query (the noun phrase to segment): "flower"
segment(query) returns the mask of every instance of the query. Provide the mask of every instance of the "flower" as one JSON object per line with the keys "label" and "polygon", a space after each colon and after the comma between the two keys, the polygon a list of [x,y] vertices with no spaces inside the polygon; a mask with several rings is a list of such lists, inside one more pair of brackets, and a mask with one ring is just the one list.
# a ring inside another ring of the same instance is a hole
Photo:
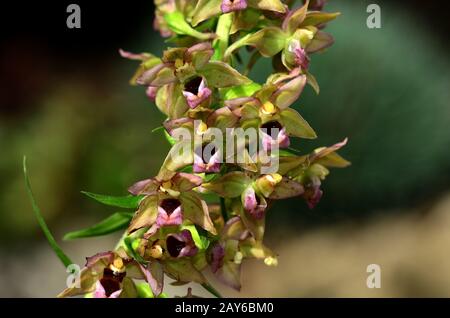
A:
{"label": "flower", "polygon": [[97,281],[95,289],[93,293],[94,298],[118,298],[122,291],[120,282],[112,272],[107,274],[105,272],[101,280]]}
{"label": "flower", "polygon": [[191,232],[188,230],[184,230],[179,233],[173,234],[169,234],[166,239],[166,244],[167,250],[170,256],[175,258],[195,255],[199,251],[195,244],[192,238]]}
{"label": "flower", "polygon": [[264,197],[260,195],[257,195],[253,187],[249,187],[244,191],[243,196],[243,206],[246,212],[247,212],[253,217],[256,219],[262,219],[264,216],[265,211],[267,208],[267,203]]}
{"label": "flower", "polygon": [[343,168],[351,164],[335,152],[347,144],[347,138],[340,142],[328,147],[323,147],[315,149],[310,155],[300,156],[280,157],[280,172],[292,181],[302,184],[305,190],[301,193],[307,204],[310,209],[314,208],[319,202],[323,195],[323,192],[320,187],[322,182],[329,173],[328,167]]}
{"label": "flower", "polygon": [[[220,171],[221,152],[217,148],[213,143],[203,145],[194,151],[194,158],[193,171],[196,173],[200,173],[204,172],[211,173],[215,173]],[[210,150],[209,154],[206,150]]]}
{"label": "flower", "polygon": [[203,102],[207,100],[211,94],[211,90],[206,86],[205,79],[199,76],[195,76],[184,84],[183,96],[185,97],[190,108],[195,108]]}
{"label": "flower", "polygon": [[[141,67],[133,78],[133,83],[146,86],[157,87],[161,89],[161,98],[156,98],[155,101],[159,109],[172,119],[181,118],[189,108],[193,109],[208,101],[212,93],[212,88],[221,88],[244,84],[250,82],[248,78],[242,75],[226,63],[219,61],[210,61],[214,51],[210,42],[201,42],[190,47],[172,48],[165,51],[161,59],[151,59],[152,63],[141,64]],[[183,97],[185,101],[184,103],[178,100],[179,97]]]}
{"label": "flower", "polygon": [[150,101],[155,101],[158,89],[158,87],[152,86],[148,86],[146,90],[146,94]]}
{"label": "flower", "polygon": [[[296,67],[301,67],[302,71],[304,71],[308,69],[310,60],[305,49],[301,47],[300,43],[301,42],[295,39],[291,41],[290,42],[288,46],[288,53],[294,54],[293,55],[293,60],[291,57],[291,61]],[[288,60],[288,57],[286,57],[286,60]]]}
{"label": "flower", "polygon": [[309,208],[312,209],[318,204],[323,194],[323,192],[320,188],[320,182],[315,184],[314,185],[314,181],[312,184],[308,185],[304,192],[303,197],[305,200]]}
{"label": "flower", "polygon": [[220,240],[211,248],[210,252],[209,263],[212,271],[221,282],[239,291],[241,287],[241,264],[244,259],[249,258],[263,259],[266,265],[275,266],[277,263],[275,254],[261,242],[254,239],[249,233],[240,217],[236,216],[228,220],[221,233]]}
{"label": "flower", "polygon": [[158,215],[156,221],[158,227],[174,225],[180,225],[183,219],[182,216],[182,210],[181,203],[178,199],[172,198],[165,198],[159,203],[158,208]]}
{"label": "flower", "polygon": [[[174,45],[164,51],[161,58],[148,53],[135,53],[119,50],[121,56],[141,63],[129,83],[144,86],[146,95],[167,118],[163,123],[165,136],[172,146],[157,175],[137,182],[128,188],[132,196],[113,198],[116,206],[136,208],[135,212],[116,250],[100,253],[88,258],[80,274],[80,283],[66,289],[59,295],[63,297],[92,293],[95,298],[138,297],[143,293],[157,297],[161,294],[165,275],[174,280],[173,285],[195,282],[205,286],[209,284],[203,272],[208,266],[219,280],[237,290],[241,288],[241,265],[244,260],[252,258],[263,260],[267,266],[276,266],[278,261],[276,255],[263,244],[267,211],[274,201],[298,196],[304,199],[310,209],[317,205],[323,194],[321,184],[328,174],[330,167],[344,167],[351,164],[336,153],[347,141],[316,149],[312,153],[301,156],[294,155],[289,148],[293,137],[315,139],[317,134],[292,106],[308,83],[318,92],[317,80],[309,72],[310,55],[333,44],[333,37],[321,30],[339,14],[310,10],[321,10],[326,0],[303,0],[304,4],[297,8],[280,0],[176,0],[156,0],[154,27]],[[275,72],[268,77],[264,84],[255,83],[232,67],[241,58],[236,52],[245,45],[252,50],[245,73],[249,72],[259,57],[271,57]],[[267,160],[276,159],[278,171],[269,171]],[[214,195],[219,197],[208,205],[205,200]],[[110,224],[118,221],[112,216],[104,224]],[[229,142],[222,137],[233,138],[232,151]],[[147,281],[136,286],[135,280]],[[238,137],[236,148],[233,141]]]}
{"label": "flower", "polygon": [[62,297],[81,295],[93,292],[93,297],[100,298],[136,297],[136,288],[133,279],[143,279],[147,281],[155,295],[159,295],[162,291],[163,279],[161,275],[163,269],[155,262],[152,267],[147,268],[141,265],[127,255],[123,249],[118,250],[98,253],[93,256],[87,258],[86,264],[80,273],[80,283],[67,288],[57,296]]}
{"label": "flower", "polygon": [[290,108],[290,105],[295,102],[301,93],[306,83],[306,76],[295,73],[271,78],[268,83],[250,97],[233,99],[225,101],[225,105],[232,110],[235,115],[240,116],[239,125],[244,128],[253,127],[259,129],[262,137],[262,145],[265,151],[272,149],[276,144],[278,148],[287,148],[290,144],[289,136],[311,139],[317,138],[315,132],[296,110]]}
{"label": "flower", "polygon": [[265,150],[271,150],[275,144],[280,148],[288,148],[290,144],[290,139],[286,132],[286,128],[281,125],[278,121],[270,121],[261,125],[261,130],[263,135],[262,139],[262,143]]}
{"label": "flower", "polygon": [[166,171],[163,169],[157,177],[136,182],[136,183],[129,188],[129,192],[134,195],[145,195],[139,205],[138,209],[129,226],[128,231],[130,233],[145,227],[149,227],[145,236],[148,237],[152,235],[161,227],[175,225],[180,225],[186,219],[202,227],[206,230],[212,233],[217,233],[209,216],[207,204],[192,190],[202,184],[202,178],[193,174],[179,172],[175,173]]}

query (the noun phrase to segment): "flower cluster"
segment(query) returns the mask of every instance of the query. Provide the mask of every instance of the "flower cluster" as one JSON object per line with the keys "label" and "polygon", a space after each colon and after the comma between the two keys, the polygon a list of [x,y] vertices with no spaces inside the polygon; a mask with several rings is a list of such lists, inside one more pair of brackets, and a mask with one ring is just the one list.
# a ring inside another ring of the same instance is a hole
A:
{"label": "flower cluster", "polygon": [[[162,294],[164,276],[168,276],[179,285],[195,281],[215,293],[203,273],[208,268],[221,282],[240,290],[241,263],[247,258],[262,259],[267,266],[277,265],[277,255],[264,244],[265,218],[273,201],[294,197],[302,197],[312,209],[322,197],[321,183],[329,173],[328,167],[346,167],[350,163],[336,153],[348,140],[318,149],[309,154],[299,156],[290,146],[292,137],[314,139],[317,135],[306,121],[292,106],[299,98],[307,83],[318,93],[319,87],[309,68],[314,53],[322,51],[333,43],[333,38],[322,29],[339,14],[322,12],[324,1],[306,1],[295,9],[290,1],[272,0],[155,0],[156,7],[154,27],[175,46],[165,50],[161,58],[148,53],[135,54],[120,49],[121,56],[141,63],[130,84],[145,86],[147,96],[167,118],[161,127],[172,147],[157,176],[137,182],[129,188],[130,195],[117,206],[137,208],[122,225],[128,228],[115,251],[98,254],[88,259],[86,267],[81,271],[81,286],[68,288],[60,295],[67,296],[92,292],[94,297],[140,297],[144,288],[153,298]],[[232,160],[235,155],[207,133],[212,129],[226,131],[240,129],[257,131],[261,147],[251,152],[251,142],[245,140],[238,145],[237,153],[243,160]],[[260,57],[272,59],[274,71],[263,84],[252,81],[247,75]],[[278,164],[276,172],[264,173],[264,156],[275,158]],[[188,140],[177,138],[180,130],[188,131]],[[184,143],[189,151],[179,152],[179,145]],[[135,284],[135,279],[145,280],[145,286]],[[198,147],[192,141],[200,137],[202,141]],[[242,63],[247,54],[249,63]]]}

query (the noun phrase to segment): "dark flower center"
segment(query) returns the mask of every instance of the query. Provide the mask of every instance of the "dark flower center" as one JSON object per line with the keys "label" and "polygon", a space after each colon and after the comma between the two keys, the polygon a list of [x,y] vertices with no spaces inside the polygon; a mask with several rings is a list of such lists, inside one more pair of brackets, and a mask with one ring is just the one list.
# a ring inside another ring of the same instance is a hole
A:
{"label": "dark flower center", "polygon": [[166,211],[167,215],[171,215],[174,211],[176,209],[181,205],[181,202],[177,199],[172,198],[163,199],[160,205],[162,209],[163,208]]}
{"label": "dark flower center", "polygon": [[256,201],[258,206],[259,205],[261,204],[261,200],[259,196],[257,195],[255,195]]}
{"label": "dark flower center", "polygon": [[197,76],[188,81],[184,86],[184,90],[193,94],[197,95],[198,93],[199,87],[201,83],[202,79],[202,77]]}
{"label": "dark flower center", "polygon": [[178,257],[178,256],[183,248],[186,246],[186,243],[183,241],[178,240],[177,238],[173,236],[169,236],[166,240],[167,249],[169,253],[170,256],[174,257]]}
{"label": "dark flower center", "polygon": [[[261,128],[266,129],[266,133],[270,135],[272,139],[278,138],[277,137],[278,135],[282,128],[283,128],[281,124],[277,121],[269,121],[261,126]],[[278,130],[275,130],[276,129]]]}
{"label": "dark flower center", "polygon": [[99,280],[101,284],[105,290],[105,293],[108,298],[112,293],[113,293],[121,289],[120,284],[125,276],[126,275],[125,271],[124,273],[114,273],[111,269],[107,268],[105,268],[103,273],[103,277]]}

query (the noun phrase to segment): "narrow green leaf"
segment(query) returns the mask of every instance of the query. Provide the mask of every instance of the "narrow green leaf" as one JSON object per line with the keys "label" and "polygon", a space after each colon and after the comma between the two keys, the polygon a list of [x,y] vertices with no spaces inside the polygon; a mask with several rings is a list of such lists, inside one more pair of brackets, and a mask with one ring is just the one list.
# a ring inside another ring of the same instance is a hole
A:
{"label": "narrow green leaf", "polygon": [[32,192],[31,185],[28,175],[27,171],[26,160],[26,156],[23,157],[23,170],[26,187],[27,192],[30,200],[37,220],[48,242],[55,253],[66,268],[73,263],[69,257],[65,254],[54,238],[49,229],[36,202]]}
{"label": "narrow green leaf", "polygon": [[164,129],[164,126],[159,126],[151,130],[152,133],[154,133]]}
{"label": "narrow green leaf", "polygon": [[134,214],[133,212],[117,212],[100,222],[88,228],[68,233],[64,236],[64,240],[69,240],[81,238],[100,236],[109,234],[125,228],[127,227]]}
{"label": "narrow green leaf", "polygon": [[105,205],[117,207],[124,208],[136,209],[139,205],[140,202],[144,196],[134,196],[130,195],[124,196],[113,196],[97,194],[85,191],[80,192],[91,198]]}
{"label": "narrow green leaf", "polygon": [[160,126],[155,128],[150,132],[154,133],[159,132],[161,131],[164,135],[166,139],[171,146],[175,144],[176,143],[176,139],[171,136],[164,127],[165,126]]}

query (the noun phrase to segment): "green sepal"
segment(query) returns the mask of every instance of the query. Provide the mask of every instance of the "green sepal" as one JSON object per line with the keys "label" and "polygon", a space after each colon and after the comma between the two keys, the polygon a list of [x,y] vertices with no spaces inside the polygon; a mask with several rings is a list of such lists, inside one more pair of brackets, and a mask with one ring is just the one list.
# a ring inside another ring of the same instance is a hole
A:
{"label": "green sepal", "polygon": [[189,25],[185,20],[183,13],[179,11],[175,11],[170,13],[166,13],[164,16],[165,21],[166,21],[168,26],[174,33],[182,35],[187,35],[201,40],[205,40],[210,39],[216,36],[212,33],[203,33],[196,30]]}

